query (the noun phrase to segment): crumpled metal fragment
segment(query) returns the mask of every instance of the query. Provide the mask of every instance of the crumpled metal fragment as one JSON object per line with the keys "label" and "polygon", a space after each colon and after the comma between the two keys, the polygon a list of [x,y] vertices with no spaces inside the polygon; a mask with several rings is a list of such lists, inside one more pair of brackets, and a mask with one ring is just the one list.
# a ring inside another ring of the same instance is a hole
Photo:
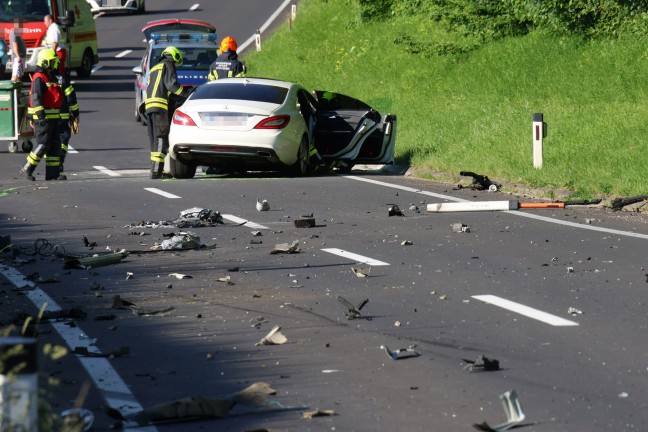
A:
{"label": "crumpled metal fragment", "polygon": [[493,432],[502,432],[510,429],[520,424],[526,417],[522,409],[515,390],[511,390],[504,393],[499,396],[502,402],[507,421],[499,425],[491,427],[485,422],[478,424],[473,424],[473,427],[480,431]]}
{"label": "crumpled metal fragment", "polygon": [[395,350],[391,350],[385,345],[381,345],[379,348],[386,352],[388,356],[394,360],[398,360],[406,358],[415,357],[420,356],[420,353],[415,350],[413,345],[407,348],[403,348]]}

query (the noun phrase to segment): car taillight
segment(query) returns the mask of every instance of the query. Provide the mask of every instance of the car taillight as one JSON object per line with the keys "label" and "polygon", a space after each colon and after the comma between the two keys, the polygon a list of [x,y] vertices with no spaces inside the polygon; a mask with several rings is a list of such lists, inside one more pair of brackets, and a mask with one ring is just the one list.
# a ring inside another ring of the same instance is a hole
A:
{"label": "car taillight", "polygon": [[177,109],[174,113],[173,118],[173,123],[178,125],[187,126],[196,126],[195,122],[186,114],[178,110]]}
{"label": "car taillight", "polygon": [[280,129],[285,128],[288,124],[290,120],[290,115],[279,115],[277,116],[273,116],[265,119],[258,123],[255,127],[255,129]]}

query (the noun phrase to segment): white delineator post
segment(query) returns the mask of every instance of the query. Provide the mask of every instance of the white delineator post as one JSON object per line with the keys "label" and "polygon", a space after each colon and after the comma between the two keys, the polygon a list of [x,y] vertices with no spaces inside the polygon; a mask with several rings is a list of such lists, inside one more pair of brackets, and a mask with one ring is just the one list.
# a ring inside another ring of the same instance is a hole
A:
{"label": "white delineator post", "polygon": [[259,29],[258,28],[255,34],[255,43],[257,52],[260,51],[261,51],[261,34]]}
{"label": "white delineator post", "polygon": [[543,162],[543,139],[545,135],[543,117],[543,113],[534,113],[533,116],[532,126],[533,140],[533,167],[537,169],[542,168]]}
{"label": "white delineator post", "polygon": [[38,404],[37,343],[35,338],[19,337],[0,337],[0,430],[5,431],[12,430],[38,432]]}

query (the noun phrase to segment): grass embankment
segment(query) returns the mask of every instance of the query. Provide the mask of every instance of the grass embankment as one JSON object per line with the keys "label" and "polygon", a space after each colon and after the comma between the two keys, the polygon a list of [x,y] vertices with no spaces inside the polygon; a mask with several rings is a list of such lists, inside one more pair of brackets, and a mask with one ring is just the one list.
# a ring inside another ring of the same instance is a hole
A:
{"label": "grass embankment", "polygon": [[[251,75],[270,77],[299,82],[308,88],[326,89],[357,97],[383,113],[391,112],[398,116],[397,161],[431,173],[446,173],[446,179],[468,181],[457,174],[463,170],[475,171],[499,182],[525,184],[532,188],[542,188],[548,198],[561,188],[572,191],[571,197],[628,196],[648,193],[645,170],[648,166],[648,97],[648,45],[645,40],[630,38],[585,43],[576,38],[547,36],[539,33],[489,43],[464,53],[440,55],[425,50],[426,45],[448,42],[448,46],[471,46],[472,41],[445,32],[428,20],[414,18],[362,23],[353,2],[348,0],[303,0],[291,28],[287,25],[263,43],[262,52],[249,54],[245,60]],[[533,169],[532,142],[532,113],[543,113],[548,127],[542,169]]]}

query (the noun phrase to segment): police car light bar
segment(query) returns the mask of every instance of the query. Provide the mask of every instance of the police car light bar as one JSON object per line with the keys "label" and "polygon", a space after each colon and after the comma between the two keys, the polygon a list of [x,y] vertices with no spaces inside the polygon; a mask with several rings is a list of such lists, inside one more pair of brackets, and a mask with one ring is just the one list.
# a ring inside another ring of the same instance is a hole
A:
{"label": "police car light bar", "polygon": [[217,35],[213,33],[208,34],[204,33],[152,33],[151,36],[151,40],[157,42],[162,40],[170,42],[173,41],[217,41]]}

